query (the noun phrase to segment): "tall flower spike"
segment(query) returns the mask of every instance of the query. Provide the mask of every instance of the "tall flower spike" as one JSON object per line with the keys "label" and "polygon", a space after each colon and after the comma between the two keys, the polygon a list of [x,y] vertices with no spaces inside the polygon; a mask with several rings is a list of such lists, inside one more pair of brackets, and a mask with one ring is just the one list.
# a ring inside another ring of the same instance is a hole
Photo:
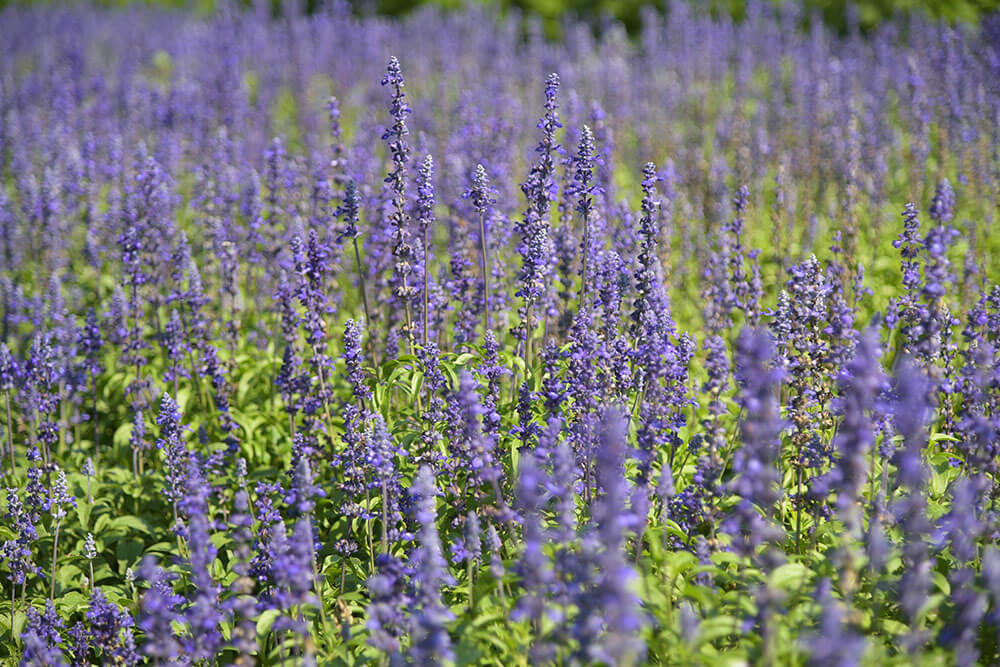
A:
{"label": "tall flower spike", "polygon": [[929,208],[929,212],[931,219],[940,224],[946,224],[950,222],[953,217],[956,200],[955,192],[947,178],[943,178],[938,185]]}
{"label": "tall flower spike", "polygon": [[897,431],[902,438],[902,444],[893,457],[897,470],[897,478],[906,495],[898,501],[895,509],[904,539],[902,558],[904,569],[899,586],[901,606],[911,630],[904,638],[904,645],[911,654],[919,650],[927,635],[917,625],[920,611],[927,599],[931,584],[931,562],[926,540],[931,528],[927,515],[927,503],[924,488],[928,475],[923,460],[923,451],[927,443],[926,424],[930,415],[928,378],[908,359],[904,358],[897,369],[894,380],[895,403],[892,407],[893,420]]}
{"label": "tall flower spike", "polygon": [[557,95],[559,88],[559,76],[553,72],[545,81],[545,113],[538,124],[542,137],[536,149],[537,158],[521,188],[529,203],[522,220],[518,221],[518,231],[521,237],[518,250],[522,260],[519,276],[519,288],[516,294],[524,300],[520,313],[525,342],[524,351],[526,361],[530,361],[530,340],[535,321],[534,306],[544,293],[551,260],[551,247],[549,214],[556,193],[555,174],[555,155],[560,149],[555,137],[557,130],[563,126],[559,120]]}
{"label": "tall flower spike", "polygon": [[359,231],[361,200],[357,185],[354,180],[350,180],[346,186],[342,204],[337,210],[336,215],[344,219],[344,226],[338,238],[338,242],[342,242],[344,238],[354,239],[358,237]]}
{"label": "tall flower spike", "polygon": [[586,294],[590,286],[589,273],[590,265],[596,256],[596,246],[591,227],[593,211],[594,195],[600,193],[600,188],[594,184],[594,166],[597,161],[594,134],[589,126],[584,125],[581,130],[577,156],[573,157],[574,172],[572,190],[577,199],[575,207],[580,216],[583,231],[581,245],[581,293]]}
{"label": "tall flower spike", "polygon": [[497,202],[493,197],[495,190],[491,185],[486,170],[482,164],[477,164],[473,180],[472,187],[463,194],[463,198],[471,198],[479,220],[479,231],[481,270],[483,285],[483,302],[484,332],[489,332],[489,303],[490,295],[489,280],[487,230],[486,223],[490,207]]}
{"label": "tall flower spike", "polygon": [[163,493],[173,506],[175,520],[177,516],[177,506],[186,493],[185,486],[191,455],[187,448],[183,439],[184,427],[182,423],[180,410],[173,398],[166,392],[162,395],[160,410],[156,422],[160,429],[160,437],[156,442],[156,447],[162,452],[166,485],[163,489]]}
{"label": "tall flower spike", "polygon": [[638,576],[625,554],[627,530],[635,525],[628,507],[629,490],[624,468],[627,445],[627,423],[623,414],[615,408],[606,408],[601,416],[596,466],[598,487],[603,489],[603,495],[593,504],[594,530],[584,541],[581,557],[587,564],[586,568],[595,578],[591,587],[582,589],[575,602],[581,611],[575,621],[573,631],[579,643],[578,654],[584,663],[631,664],[641,661],[646,648],[639,634],[645,624],[638,597],[632,588]]}
{"label": "tall flower spike", "polygon": [[182,654],[182,646],[174,630],[174,623],[182,618],[177,610],[183,598],[175,593],[172,586],[171,576],[158,566],[152,557],[146,556],[142,562],[138,571],[138,578],[149,583],[149,588],[142,594],[137,626],[145,633],[147,639],[142,646],[143,653],[154,660],[173,661]]}
{"label": "tall flower spike", "polygon": [[366,626],[370,633],[368,643],[378,650],[390,654],[390,665],[399,658],[400,643],[399,638],[403,635],[406,628],[406,620],[404,610],[410,605],[410,598],[406,590],[406,569],[401,561],[393,555],[383,553],[376,557],[376,573],[369,577],[367,583],[370,601]]}
{"label": "tall flower spike", "polygon": [[866,643],[863,637],[846,626],[846,615],[843,603],[833,598],[831,582],[825,578],[820,584],[814,596],[821,610],[818,632],[809,639],[810,665],[817,667],[839,667],[860,664]]}
{"label": "tall flower spike", "polygon": [[220,587],[212,575],[211,569],[218,550],[211,541],[211,532],[208,502],[210,489],[197,461],[192,460],[188,462],[185,480],[185,495],[179,507],[187,522],[186,528],[191,572],[190,579],[194,589],[191,602],[184,614],[184,620],[188,626],[191,635],[184,640],[184,651],[195,660],[209,660],[215,655],[222,643],[220,627],[223,617],[219,602]]}
{"label": "tall flower spike", "polygon": [[733,537],[733,549],[742,556],[753,556],[759,546],[775,544],[782,534],[780,527],[770,518],[781,495],[780,478],[777,466],[780,450],[780,434],[783,427],[777,394],[783,372],[774,365],[774,345],[767,331],[745,329],[739,336],[736,355],[738,380],[741,386],[738,400],[744,415],[740,427],[742,446],[735,454],[733,469],[737,476],[731,483],[732,489],[741,499],[724,525]]}
{"label": "tall flower spike", "polygon": [[551,564],[544,552],[545,536],[542,511],[543,497],[543,475],[533,457],[527,455],[520,457],[516,498],[516,508],[521,518],[522,528],[523,551],[517,561],[515,568],[525,592],[518,599],[512,614],[515,620],[528,619],[537,627],[546,612],[548,590],[554,579]]}
{"label": "tall flower spike", "polygon": [[393,289],[394,296],[402,301],[406,315],[405,334],[413,348],[413,325],[411,313],[411,301],[418,291],[407,282],[413,270],[414,252],[409,240],[409,217],[406,212],[407,200],[407,167],[411,150],[406,138],[409,133],[405,117],[411,113],[404,91],[405,84],[399,62],[394,55],[388,64],[386,76],[382,80],[382,86],[392,86],[390,113],[394,123],[382,134],[382,140],[386,141],[393,160],[393,168],[384,180],[389,186],[392,198],[392,210],[388,217],[392,230],[392,251],[394,258]]}
{"label": "tall flower spike", "polygon": [[883,372],[879,361],[880,351],[877,329],[868,329],[861,337],[852,360],[847,365],[838,382],[841,398],[840,407],[843,417],[833,444],[839,455],[834,467],[836,471],[833,481],[838,489],[837,504],[849,533],[859,539],[862,531],[861,490],[867,478],[868,468],[868,455],[875,442],[874,418],[881,397],[888,388],[888,379]]}
{"label": "tall flower spike", "polygon": [[650,309],[658,287],[656,249],[659,236],[659,201],[655,199],[656,193],[656,183],[660,180],[654,163],[650,162],[644,166],[642,186],[643,196],[641,205],[642,213],[639,232],[641,237],[636,276],[636,296],[631,314],[633,335],[638,336],[645,313]]}
{"label": "tall flower spike", "polygon": [[429,466],[421,466],[410,490],[414,505],[414,518],[419,526],[418,539],[419,546],[413,554],[415,591],[412,603],[413,639],[410,648],[410,657],[417,664],[436,663],[455,660],[446,624],[453,619],[453,615],[444,605],[441,598],[441,587],[452,582],[442,551],[436,523],[437,516],[436,505],[437,490],[433,472]]}
{"label": "tall flower spike", "polygon": [[351,386],[354,398],[362,404],[372,398],[372,393],[367,383],[363,363],[362,339],[363,333],[361,325],[350,319],[345,326],[344,339],[344,350],[343,357],[345,361],[346,375],[348,381]]}
{"label": "tall flower spike", "polygon": [[427,153],[418,171],[417,182],[417,199],[416,206],[418,222],[418,227],[421,237],[421,251],[420,262],[423,279],[422,330],[422,342],[426,347],[429,337],[429,307],[430,245],[432,226],[436,220],[435,214],[434,163],[432,156]]}

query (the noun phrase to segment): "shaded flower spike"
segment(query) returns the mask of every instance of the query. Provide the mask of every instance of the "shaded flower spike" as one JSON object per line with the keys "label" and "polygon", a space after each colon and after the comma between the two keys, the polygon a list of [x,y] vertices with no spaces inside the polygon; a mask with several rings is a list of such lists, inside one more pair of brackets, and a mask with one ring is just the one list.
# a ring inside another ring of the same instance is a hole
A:
{"label": "shaded flower spike", "polygon": [[735,454],[733,469],[737,476],[731,483],[731,490],[741,498],[732,515],[725,523],[725,529],[733,535],[733,550],[744,556],[753,556],[760,545],[775,544],[782,534],[780,527],[770,518],[782,493],[777,465],[780,453],[780,434],[784,426],[777,397],[783,372],[775,366],[775,346],[767,331],[746,329],[738,337],[736,355],[737,377],[741,386],[738,399],[744,415],[740,427],[742,446]]}
{"label": "shaded flower spike", "polygon": [[931,219],[941,224],[946,224],[953,218],[956,201],[956,194],[948,179],[944,177],[937,187],[929,208],[929,212]]}
{"label": "shaded flower spike", "polygon": [[410,648],[410,657],[417,664],[429,664],[455,660],[446,624],[455,617],[442,602],[441,587],[452,582],[442,551],[436,523],[436,499],[438,494],[433,473],[429,466],[422,466],[417,474],[410,492],[414,503],[414,518],[419,526],[417,539],[419,546],[415,551],[412,559],[414,571],[414,596],[412,601],[413,639]]}

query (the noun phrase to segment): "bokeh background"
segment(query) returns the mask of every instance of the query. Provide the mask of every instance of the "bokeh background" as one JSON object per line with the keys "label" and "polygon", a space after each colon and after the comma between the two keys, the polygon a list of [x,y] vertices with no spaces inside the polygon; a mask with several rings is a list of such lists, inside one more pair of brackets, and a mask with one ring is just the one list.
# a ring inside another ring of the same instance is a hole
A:
{"label": "bokeh background", "polygon": [[[621,21],[632,33],[639,28],[643,9],[650,7],[662,12],[669,11],[670,0],[379,0],[347,0],[357,15],[375,14],[398,17],[428,4],[455,10],[470,4],[487,5],[541,19],[549,36],[556,39],[561,33],[561,25],[568,19],[582,19],[592,23],[597,30],[610,18]],[[985,14],[1000,9],[1000,0],[791,0],[771,0],[776,5],[799,4],[803,7],[803,20],[807,22],[819,17],[830,26],[844,32],[854,29],[867,30],[894,16],[918,13],[951,21],[976,22]],[[113,6],[145,4],[193,9],[210,13],[218,0],[94,0],[86,4]],[[716,15],[729,15],[735,20],[741,20],[745,10],[745,0],[675,0],[706,9]],[[309,13],[321,11],[328,0],[294,0],[284,3],[278,0],[262,0],[270,3],[275,14],[280,16],[283,4],[304,8]],[[0,6],[31,4],[68,4],[64,2],[24,2],[20,0],[0,0]],[[239,0],[240,4],[250,5],[251,0]]]}

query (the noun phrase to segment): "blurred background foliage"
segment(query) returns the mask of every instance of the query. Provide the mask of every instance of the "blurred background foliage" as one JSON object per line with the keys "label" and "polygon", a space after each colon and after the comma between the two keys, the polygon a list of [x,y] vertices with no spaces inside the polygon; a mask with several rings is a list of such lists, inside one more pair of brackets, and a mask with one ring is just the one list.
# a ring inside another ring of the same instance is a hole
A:
{"label": "blurred background foliage", "polygon": [[[622,22],[631,33],[640,26],[643,7],[653,7],[662,12],[668,11],[671,2],[685,2],[717,16],[727,13],[735,20],[741,20],[746,10],[746,0],[348,0],[358,15],[375,14],[397,17],[427,4],[454,10],[466,4],[483,4],[495,6],[504,13],[515,7],[525,15],[540,17],[549,36],[558,37],[563,20],[568,18],[583,19],[593,24],[596,30],[610,17]],[[919,13],[934,18],[954,22],[977,23],[984,14],[1000,10],[1000,0],[763,0],[776,5],[800,4],[805,23],[820,15],[828,25],[843,33],[855,26],[868,31],[894,15]],[[207,12],[213,10],[218,0],[91,0],[87,4],[114,6],[141,4],[191,9]],[[274,14],[279,16],[286,5],[309,12],[321,11],[326,0],[257,0],[271,3]],[[9,5],[38,4],[38,0],[0,0],[0,8]],[[66,0],[40,0],[49,4],[67,4]],[[250,5],[252,0],[236,0],[241,4]]]}

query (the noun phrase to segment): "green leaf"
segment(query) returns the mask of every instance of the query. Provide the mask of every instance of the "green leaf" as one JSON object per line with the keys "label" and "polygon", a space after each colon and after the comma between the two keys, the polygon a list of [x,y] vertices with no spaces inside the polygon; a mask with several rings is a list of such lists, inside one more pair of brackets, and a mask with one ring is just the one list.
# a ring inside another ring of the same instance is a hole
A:
{"label": "green leaf", "polygon": [[879,621],[879,623],[882,629],[889,634],[897,636],[907,634],[909,631],[909,627],[905,624],[897,620],[889,618],[884,618]]}
{"label": "green leaf", "polygon": [[810,570],[799,563],[792,562],[783,564],[774,570],[769,578],[771,585],[781,588],[786,591],[801,588],[808,578],[810,574]]}
{"label": "green leaf", "polygon": [[280,610],[274,609],[268,609],[261,613],[257,620],[256,628],[258,636],[264,636],[269,632],[274,622],[281,614]]}
{"label": "green leaf", "polygon": [[699,626],[698,644],[708,643],[732,634],[739,634],[741,627],[740,620],[733,616],[723,615],[704,619]]}
{"label": "green leaf", "polygon": [[151,527],[148,522],[141,518],[133,515],[125,515],[115,518],[110,521],[108,528],[111,531],[120,531],[128,535],[132,530],[146,534],[151,534]]}

